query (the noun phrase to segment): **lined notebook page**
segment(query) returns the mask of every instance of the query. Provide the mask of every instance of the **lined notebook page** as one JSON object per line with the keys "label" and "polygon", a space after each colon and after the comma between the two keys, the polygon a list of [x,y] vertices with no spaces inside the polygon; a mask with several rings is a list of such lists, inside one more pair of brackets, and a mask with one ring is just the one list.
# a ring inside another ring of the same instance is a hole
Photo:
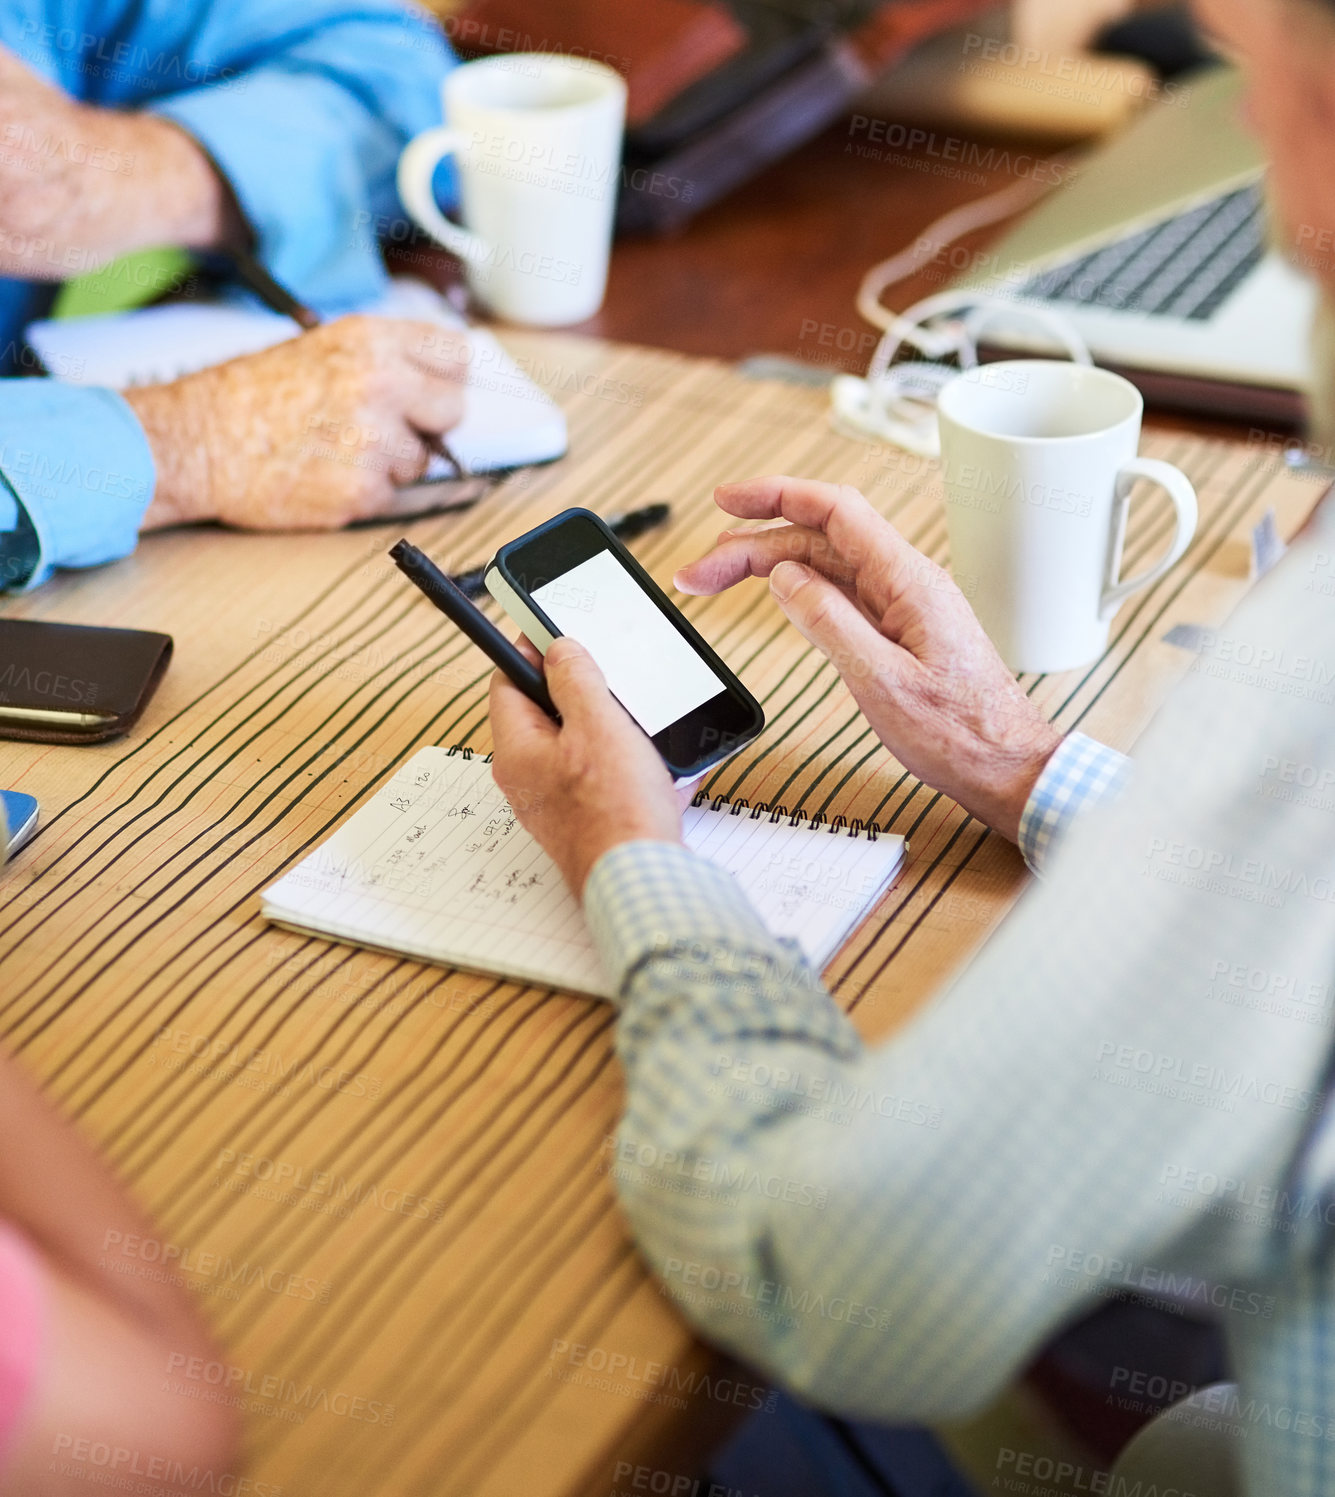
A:
{"label": "lined notebook page", "polygon": [[[324,845],[264,893],[263,913],[275,922],[424,960],[605,997],[612,996],[580,911],[552,861],[523,829],[492,780],[488,763],[435,747],[420,751]],[[797,940],[812,963],[823,966],[889,882],[904,858],[903,838],[882,835],[873,841],[707,808],[691,808],[683,820],[688,846],[734,874],[771,931]]]}

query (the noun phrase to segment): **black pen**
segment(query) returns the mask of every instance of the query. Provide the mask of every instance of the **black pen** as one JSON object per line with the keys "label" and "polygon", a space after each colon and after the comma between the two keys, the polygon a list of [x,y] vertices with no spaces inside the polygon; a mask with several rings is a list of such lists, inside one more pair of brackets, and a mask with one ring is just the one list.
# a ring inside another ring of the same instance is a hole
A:
{"label": "black pen", "polygon": [[[671,510],[667,503],[659,502],[607,519],[608,528],[623,542],[628,542],[663,524],[670,518]],[[489,563],[451,575],[450,580],[468,599],[478,598],[486,592],[485,576]]]}
{"label": "black pen", "polygon": [[[250,249],[232,250],[230,257],[238,279],[252,291],[273,311],[296,322],[305,332],[321,326],[321,316],[296,298],[271,275]],[[421,433],[422,439],[428,448],[451,464],[458,480],[470,476],[441,435]]]}
{"label": "black pen", "polygon": [[250,249],[232,250],[232,262],[238,278],[272,310],[295,321],[304,330],[312,330],[322,325],[319,315],[299,301],[271,275]]}
{"label": "black pen", "polygon": [[460,628],[525,695],[558,723],[560,718],[551,700],[543,675],[422,551],[403,538],[391,549],[389,555],[400,569],[438,609]]}

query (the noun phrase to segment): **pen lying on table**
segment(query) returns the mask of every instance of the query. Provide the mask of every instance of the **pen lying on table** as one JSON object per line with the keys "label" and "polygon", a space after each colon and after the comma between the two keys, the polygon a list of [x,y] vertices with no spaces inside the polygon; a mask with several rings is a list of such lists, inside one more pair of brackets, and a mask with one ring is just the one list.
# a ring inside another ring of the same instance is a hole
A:
{"label": "pen lying on table", "polygon": [[[617,516],[609,517],[606,522],[618,539],[627,543],[666,522],[671,516],[670,504],[659,502]],[[489,562],[474,568],[450,575],[450,580],[469,600],[481,597],[485,592],[485,575]]]}

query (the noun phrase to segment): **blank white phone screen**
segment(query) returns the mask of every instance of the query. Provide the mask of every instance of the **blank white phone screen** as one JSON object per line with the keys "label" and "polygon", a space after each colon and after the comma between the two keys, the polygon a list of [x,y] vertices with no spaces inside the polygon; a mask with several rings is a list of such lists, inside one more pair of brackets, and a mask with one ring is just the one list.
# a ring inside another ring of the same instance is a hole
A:
{"label": "blank white phone screen", "polygon": [[532,597],[558,629],[586,647],[600,667],[613,694],[651,737],[726,689],[722,681],[673,626],[610,551],[602,551],[532,593]]}

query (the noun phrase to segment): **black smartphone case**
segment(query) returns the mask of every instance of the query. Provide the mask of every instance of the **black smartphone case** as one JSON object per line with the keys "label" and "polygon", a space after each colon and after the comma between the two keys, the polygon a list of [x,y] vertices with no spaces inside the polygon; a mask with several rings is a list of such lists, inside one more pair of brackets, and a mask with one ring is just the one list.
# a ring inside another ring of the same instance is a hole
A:
{"label": "black smartphone case", "polygon": [[0,706],[84,714],[106,714],[108,721],[87,729],[65,728],[56,723],[26,724],[0,721],[0,737],[45,743],[84,744],[103,741],[124,734],[140,716],[170,660],[173,644],[169,636],[153,632],[0,618]]}
{"label": "black smartphone case", "polygon": [[721,748],[717,754],[688,765],[678,764],[671,753],[657,738],[652,740],[658,746],[674,776],[698,775],[722,761],[759,735],[767,723],[762,705],[683,614],[675,606],[636,558],[599,515],[579,506],[564,511],[500,548],[491,563],[513,592],[522,599],[537,621],[554,636],[560,632],[531,597],[525,580],[515,574],[511,562],[518,551],[565,525],[573,516],[589,522],[600,532],[607,546],[619,559],[657,606],[666,608],[684,629],[688,641],[721,680],[729,683],[737,698],[751,710],[756,725],[754,732],[744,740]]}

